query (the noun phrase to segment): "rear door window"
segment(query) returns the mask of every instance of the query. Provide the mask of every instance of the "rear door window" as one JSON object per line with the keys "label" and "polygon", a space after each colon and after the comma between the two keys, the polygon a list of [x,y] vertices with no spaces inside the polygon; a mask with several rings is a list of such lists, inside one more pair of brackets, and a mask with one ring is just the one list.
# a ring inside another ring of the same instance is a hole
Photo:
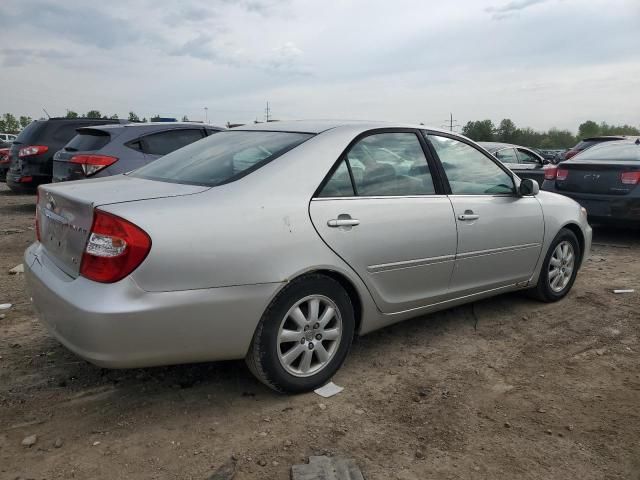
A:
{"label": "rear door window", "polygon": [[198,129],[180,129],[156,133],[145,136],[142,140],[144,152],[153,155],[165,155],[203,138],[202,130]]}

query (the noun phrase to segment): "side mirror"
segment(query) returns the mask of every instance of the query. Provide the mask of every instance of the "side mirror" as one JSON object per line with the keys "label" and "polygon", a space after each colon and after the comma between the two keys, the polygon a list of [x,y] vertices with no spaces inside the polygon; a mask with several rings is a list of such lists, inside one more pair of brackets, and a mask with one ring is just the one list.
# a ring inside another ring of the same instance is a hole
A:
{"label": "side mirror", "polygon": [[539,192],[539,185],[536,180],[526,178],[521,181],[519,188],[519,194],[522,196],[536,196]]}

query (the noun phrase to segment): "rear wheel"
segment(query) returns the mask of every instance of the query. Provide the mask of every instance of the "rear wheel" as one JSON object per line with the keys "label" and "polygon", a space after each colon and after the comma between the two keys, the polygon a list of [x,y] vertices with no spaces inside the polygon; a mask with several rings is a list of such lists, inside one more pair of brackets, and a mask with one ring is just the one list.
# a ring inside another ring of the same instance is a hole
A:
{"label": "rear wheel", "polygon": [[292,281],[278,294],[264,313],[256,330],[246,361],[250,369],[259,380],[275,390],[294,393],[312,390],[325,384],[334,375],[345,359],[354,334],[355,324],[353,309],[349,296],[339,283],[325,275],[313,274]]}
{"label": "rear wheel", "polygon": [[553,302],[562,299],[571,289],[575,280],[581,256],[580,246],[575,234],[571,231],[567,229],[562,229],[558,234],[550,246],[544,261],[536,287],[529,291],[534,298],[546,302]]}

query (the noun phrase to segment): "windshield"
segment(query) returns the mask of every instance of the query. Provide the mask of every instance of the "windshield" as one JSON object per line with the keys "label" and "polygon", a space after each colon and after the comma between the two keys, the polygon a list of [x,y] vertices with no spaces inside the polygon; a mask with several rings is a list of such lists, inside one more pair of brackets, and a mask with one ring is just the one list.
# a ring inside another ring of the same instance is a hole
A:
{"label": "windshield", "polygon": [[640,161],[640,145],[630,142],[606,142],[589,148],[572,159],[578,161],[585,160],[614,161]]}
{"label": "windshield", "polygon": [[314,135],[302,133],[256,131],[228,131],[216,134],[177,150],[133,172],[131,176],[161,181],[208,186],[215,186],[233,181],[255,170],[305,141]]}

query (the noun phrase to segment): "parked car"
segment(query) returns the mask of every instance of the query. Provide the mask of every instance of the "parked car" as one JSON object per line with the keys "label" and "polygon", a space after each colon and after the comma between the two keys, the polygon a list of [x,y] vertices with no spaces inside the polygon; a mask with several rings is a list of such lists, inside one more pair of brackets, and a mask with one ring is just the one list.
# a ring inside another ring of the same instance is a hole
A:
{"label": "parked car", "polygon": [[52,177],[53,157],[54,153],[59,150],[75,136],[77,128],[95,125],[102,125],[118,123],[128,123],[124,120],[78,118],[74,119],[60,118],[52,118],[44,120],[35,120],[25,127],[14,141],[10,149],[10,162],[6,180],[10,189],[16,191],[34,191],[37,185],[51,182]]}
{"label": "parked car", "polygon": [[9,148],[0,148],[0,181],[6,181],[6,173],[8,169],[9,161]]}
{"label": "parked car", "polygon": [[601,143],[615,141],[630,139],[634,140],[638,137],[616,136],[599,136],[595,137],[591,137],[582,139],[578,144],[565,152],[563,160],[567,160],[571,158],[579,153],[596,145]]}
{"label": "parked car", "polygon": [[14,134],[4,133],[0,133],[0,142],[9,143],[13,142],[15,140],[17,136]]}
{"label": "parked car", "polygon": [[223,129],[199,123],[176,123],[160,122],[156,123],[137,123],[84,127],[77,129],[77,135],[61,150],[55,154],[53,165],[53,182],[108,176],[127,172],[140,167],[162,156]]}
{"label": "parked car", "polygon": [[633,224],[640,225],[640,139],[635,141],[629,140],[601,143],[546,171],[545,181],[542,188],[548,191],[559,193],[578,201],[587,211],[589,217],[593,222],[604,223]]}
{"label": "parked car", "polygon": [[477,142],[521,178],[528,178],[536,180],[540,186],[544,180],[544,166],[551,162],[531,149],[521,146],[504,143],[490,142]]}
{"label": "parked car", "polygon": [[129,174],[86,181],[39,186],[35,243],[25,251],[25,273],[32,299],[41,319],[62,343],[82,357],[104,367],[132,367],[245,358],[252,372],[271,389],[293,392],[308,391],[326,383],[344,361],[353,338],[401,320],[513,290],[527,290],[544,302],[561,300],[571,288],[592,241],[585,210],[568,197],[539,191],[536,182],[518,177],[473,142],[451,132],[390,123],[334,122],[277,122],[223,131],[173,152]]}

